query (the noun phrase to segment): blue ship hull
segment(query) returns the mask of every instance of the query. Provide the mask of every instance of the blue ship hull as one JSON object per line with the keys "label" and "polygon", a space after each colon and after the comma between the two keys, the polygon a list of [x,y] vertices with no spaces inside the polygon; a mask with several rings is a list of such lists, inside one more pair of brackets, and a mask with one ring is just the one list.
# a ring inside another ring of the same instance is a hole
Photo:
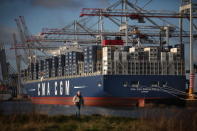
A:
{"label": "blue ship hull", "polygon": [[175,96],[167,90],[167,89],[183,91],[185,90],[186,79],[185,76],[161,75],[97,75],[93,76],[87,76],[71,78],[54,78],[54,79],[31,81],[23,83],[28,95],[32,98],[33,103],[40,104],[58,104],[73,105],[72,98],[76,93],[79,89],[81,91],[83,96],[85,100],[85,105],[104,106],[109,105],[109,106],[113,105],[120,106],[128,106],[132,105],[136,101],[140,99],[165,99],[174,98]]}

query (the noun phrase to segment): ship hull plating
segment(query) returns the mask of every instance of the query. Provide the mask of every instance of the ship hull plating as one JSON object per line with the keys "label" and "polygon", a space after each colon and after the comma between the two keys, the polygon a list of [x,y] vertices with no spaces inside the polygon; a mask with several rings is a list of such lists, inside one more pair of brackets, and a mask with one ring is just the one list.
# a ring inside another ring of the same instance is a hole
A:
{"label": "ship hull plating", "polygon": [[177,91],[175,90],[184,91],[185,89],[185,76],[161,75],[96,75],[94,76],[89,76],[70,78],[56,78],[49,80],[43,80],[31,81],[24,83],[24,86],[33,103],[40,104],[56,104],[73,105],[72,98],[79,89],[82,93],[85,100],[85,105],[100,106],[129,106],[135,104],[136,101],[140,99],[164,99],[175,98],[171,90]]}

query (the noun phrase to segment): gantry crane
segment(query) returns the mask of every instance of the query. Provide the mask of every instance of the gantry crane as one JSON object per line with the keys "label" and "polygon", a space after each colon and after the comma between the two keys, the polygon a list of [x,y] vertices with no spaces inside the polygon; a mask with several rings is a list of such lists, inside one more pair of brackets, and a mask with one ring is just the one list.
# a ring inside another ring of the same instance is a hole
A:
{"label": "gantry crane", "polygon": [[[98,29],[92,29],[82,24],[81,25],[81,21],[75,21],[70,25],[65,28],[57,29],[59,28],[51,29],[47,28],[43,29],[40,35],[34,36],[30,36],[27,41],[30,42],[65,42],[76,41],[80,44],[84,44],[91,43],[89,44],[97,43],[101,43],[101,39],[96,39],[98,35],[103,36],[124,36],[128,37],[133,35],[133,32],[132,32],[128,30],[132,30],[137,27],[141,32],[141,36],[146,36],[146,38],[153,37],[159,37],[164,36],[160,34],[164,34],[169,40],[169,37],[180,37],[180,32],[176,30],[175,31],[176,27],[172,26],[175,28],[173,31],[168,29],[171,29],[171,26],[165,25],[167,26],[160,26],[150,18],[158,18],[168,23],[169,24],[166,20],[161,19],[163,18],[188,18],[189,14],[188,13],[182,14],[176,12],[158,11],[147,11],[133,4],[127,0],[120,0],[115,3],[107,8],[103,9],[97,8],[83,8],[80,16],[82,17],[86,16],[87,17],[82,20],[84,21],[91,16],[98,16],[99,20],[97,21]],[[125,31],[114,31],[116,32],[109,31],[105,31],[103,28],[103,17],[107,18],[108,19],[118,26],[121,27],[122,25],[125,26]],[[146,19],[151,23],[154,25],[148,26],[131,26],[128,24],[121,24],[123,23],[127,23],[128,19],[135,20],[137,19],[140,22],[145,22],[144,19]],[[190,37],[189,32],[185,31],[182,30],[181,37]],[[125,43],[131,42],[134,40],[131,38],[126,38]],[[78,38],[81,36],[90,36],[90,38],[86,39],[82,38]],[[121,6],[119,5],[124,5],[122,9],[116,9],[116,7]],[[116,17],[121,17],[120,21],[117,21]],[[193,18],[197,18],[197,15],[194,15]],[[126,17],[125,21],[121,20],[125,17]],[[197,33],[195,31],[195,38]],[[67,37],[63,37],[65,36],[69,36],[69,38]],[[70,26],[73,25],[73,27]],[[161,33],[164,32],[166,33]]]}
{"label": "gantry crane", "polygon": [[[58,45],[54,44],[51,46],[47,46],[41,43],[49,42],[54,43],[68,43],[89,44],[100,44],[102,40],[103,40],[105,36],[118,36],[125,37],[125,45],[128,45],[128,43],[133,43],[137,40],[131,36],[133,36],[135,32],[133,30],[137,28],[140,32],[139,34],[142,41],[144,41],[147,43],[161,43],[161,37],[166,37],[166,43],[169,44],[169,37],[180,37],[181,40],[183,36],[184,37],[188,37],[190,36],[189,32],[182,29],[178,30],[177,31],[178,27],[163,19],[164,18],[178,18],[182,19],[185,18],[189,18],[189,13],[184,13],[157,11],[147,11],[132,3],[127,0],[119,0],[105,9],[97,8],[86,8],[82,9],[80,16],[83,17],[62,28],[53,28],[55,29],[44,28],[39,35],[31,35],[28,33],[26,25],[24,21],[24,17],[20,17],[22,25],[25,30],[21,33],[25,34],[25,41],[28,46],[20,47],[18,48],[31,49],[35,49],[44,50],[54,48]],[[119,27],[119,31],[108,31],[104,29],[104,17]],[[127,22],[130,20],[136,20],[140,23],[145,23],[143,22],[148,21],[153,25],[147,25],[143,26],[139,25],[131,25]],[[150,18],[157,18],[168,24],[161,26]],[[90,23],[92,17],[89,16],[98,16],[97,20],[94,24]],[[194,37],[197,37],[197,32],[194,32]],[[194,15],[193,18],[197,18],[197,15]],[[93,29],[93,25],[98,27],[94,28]]]}
{"label": "gantry crane", "polygon": [[[193,22],[194,15],[196,15],[197,13],[197,4],[192,3],[192,0],[182,0],[181,6],[180,8],[180,12],[182,16],[185,13],[189,13],[189,15],[188,19],[190,23],[189,22],[190,38],[190,45],[189,49],[190,61],[190,76],[189,93],[189,99],[194,99],[194,93],[193,95],[194,88],[194,84],[195,76],[194,69],[193,52],[194,49],[193,48],[194,41],[192,40],[194,39],[193,28],[197,29]],[[183,23],[183,21],[184,20],[180,19],[181,27]]]}

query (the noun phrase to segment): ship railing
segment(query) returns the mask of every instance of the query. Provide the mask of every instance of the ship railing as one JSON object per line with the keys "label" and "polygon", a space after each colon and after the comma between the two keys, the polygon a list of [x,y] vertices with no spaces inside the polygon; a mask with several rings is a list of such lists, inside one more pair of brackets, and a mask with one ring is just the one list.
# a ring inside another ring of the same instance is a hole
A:
{"label": "ship railing", "polygon": [[103,73],[99,71],[91,73],[85,73],[73,75],[67,75],[54,77],[39,79],[31,80],[25,79],[24,82],[28,82],[26,83],[31,82],[43,81],[48,80],[60,79],[69,78],[73,78],[82,77],[91,76],[100,75]]}
{"label": "ship railing", "polygon": [[[184,76],[185,74],[183,70],[184,70],[184,67],[182,61],[176,60],[177,61],[170,62],[152,61],[134,61],[136,62],[130,61],[122,63],[121,61],[112,61],[114,66],[114,68],[110,69],[110,73],[104,72],[102,72],[106,75],[173,75]],[[139,64],[137,65],[141,64],[141,62],[143,66],[139,67],[135,65]],[[129,66],[128,62],[133,63]],[[121,69],[119,68],[120,66],[122,67]],[[133,65],[134,64],[133,68],[131,65]],[[173,67],[175,68],[172,68]]]}

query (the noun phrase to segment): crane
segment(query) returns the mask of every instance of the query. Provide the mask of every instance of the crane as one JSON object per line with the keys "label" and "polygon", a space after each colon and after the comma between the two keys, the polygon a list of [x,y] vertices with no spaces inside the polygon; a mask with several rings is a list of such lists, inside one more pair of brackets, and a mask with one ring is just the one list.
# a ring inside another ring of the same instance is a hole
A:
{"label": "crane", "polygon": [[[138,12],[134,10],[125,10],[113,9],[93,8],[83,8],[81,12],[80,17],[87,16],[97,16],[114,17],[129,17],[131,19],[136,19],[138,20],[144,18],[189,18],[189,14],[182,14],[182,15],[178,12],[172,12],[152,10],[151,12],[146,12],[144,11]],[[197,18],[197,15],[194,15],[193,18]]]}
{"label": "crane", "polygon": [[[166,43],[169,44],[169,37],[176,37],[182,39],[182,37],[189,37],[190,35],[188,31],[181,30],[182,32],[178,31],[176,25],[171,24],[167,21],[162,18],[179,18],[181,19],[189,17],[189,13],[181,13],[166,11],[167,12],[161,11],[147,11],[132,3],[127,0],[119,0],[105,9],[99,8],[86,8],[82,9],[80,20],[76,20],[66,26],[62,28],[45,28],[37,35],[30,35],[28,31],[23,17],[19,17],[21,24],[24,28],[23,32],[25,37],[25,41],[27,44],[17,48],[23,49],[27,49],[31,50],[35,49],[43,51],[49,49],[58,48],[58,43],[77,43],[81,45],[86,44],[84,45],[91,44],[100,44],[105,36],[118,36],[125,37],[125,41],[126,45],[129,43],[133,43],[137,40],[131,36],[135,35],[133,31],[136,27],[140,32],[139,34],[142,42],[156,44],[161,43],[161,37],[166,37]],[[103,18],[106,18],[119,27],[121,29],[118,31],[108,31],[104,29],[103,24]],[[147,25],[143,26],[139,25],[132,26],[127,22],[130,20],[138,20],[138,22],[142,23],[146,22],[143,20],[145,19],[153,25]],[[157,18],[163,21],[169,25],[161,26],[150,18]],[[98,20],[94,24],[90,23],[92,18],[94,18],[89,16],[98,16]],[[55,43],[54,45],[47,46],[42,43]],[[194,30],[194,38],[197,38],[197,32]],[[197,15],[194,15],[193,18],[197,18]],[[97,29],[93,28],[97,25]],[[119,7],[123,7],[120,10]]]}
{"label": "crane", "polygon": [[[16,63],[18,77],[17,78],[17,97],[19,98],[21,94],[21,59],[20,61],[21,58],[21,54],[20,56],[17,49],[15,49]],[[16,46],[17,42],[16,38],[16,34],[14,32],[13,37],[14,46]]]}
{"label": "crane", "polygon": [[[102,36],[131,36],[134,34],[130,31],[137,27],[140,31],[141,32],[141,36],[146,36],[146,38],[161,37],[161,32],[164,32],[165,36],[172,37],[180,37],[180,31],[173,30],[168,33],[167,30],[169,26],[160,26],[150,18],[158,18],[168,23],[170,23],[166,21],[161,18],[187,18],[189,17],[189,13],[181,14],[177,12],[167,11],[148,11],[141,8],[136,5],[135,5],[127,0],[120,0],[118,1],[112,5],[104,9],[100,8],[86,8],[82,9],[82,11],[80,15],[84,19],[77,21],[75,21],[67,26],[63,28],[54,28],[52,29],[48,28],[44,28],[40,34],[36,36],[30,36],[27,41],[28,42],[65,42],[76,41],[80,44],[84,44],[91,43],[89,44],[101,43],[101,39],[95,39],[102,34]],[[106,31],[102,29],[102,31],[101,32],[101,28],[103,25],[100,24],[102,23],[100,17],[105,17],[111,21],[116,25],[120,27],[121,26],[122,26],[125,21],[123,22],[122,18],[127,17],[131,19],[132,20],[136,20],[136,19],[140,22],[144,22],[144,18],[151,22],[154,25],[149,25],[141,27],[142,26],[131,26],[127,24],[126,23],[126,27],[125,31]],[[88,23],[88,18],[89,20],[90,16],[97,16],[100,18],[99,19],[96,24],[98,25],[98,29],[92,29],[88,27],[81,23]],[[190,36],[188,31],[183,31],[182,29],[183,32],[181,36],[182,37],[188,37]],[[120,5],[124,5],[127,6],[127,9],[123,8],[121,9],[117,9]],[[133,38],[129,37],[127,42],[131,43],[133,40]],[[194,38],[196,38],[197,36],[197,32],[194,32]],[[121,21],[117,21],[117,17],[121,17]],[[193,18],[197,18],[197,15],[194,15]],[[82,37],[86,37],[86,39],[82,38],[80,38],[80,36]],[[173,26],[176,30],[177,27],[174,27],[175,25]]]}

